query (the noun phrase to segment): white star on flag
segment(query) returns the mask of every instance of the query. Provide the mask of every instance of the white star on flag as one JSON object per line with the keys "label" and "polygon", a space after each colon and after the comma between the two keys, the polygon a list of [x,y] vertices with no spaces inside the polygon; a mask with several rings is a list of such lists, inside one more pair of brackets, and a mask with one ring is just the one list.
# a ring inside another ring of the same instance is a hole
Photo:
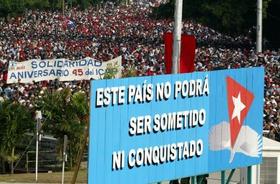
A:
{"label": "white star on flag", "polygon": [[237,98],[233,96],[232,97],[233,102],[234,104],[234,108],[232,116],[232,118],[233,120],[236,116],[238,119],[240,125],[240,115],[242,110],[245,109],[246,106],[242,103],[241,98],[240,92],[239,91],[238,96]]}

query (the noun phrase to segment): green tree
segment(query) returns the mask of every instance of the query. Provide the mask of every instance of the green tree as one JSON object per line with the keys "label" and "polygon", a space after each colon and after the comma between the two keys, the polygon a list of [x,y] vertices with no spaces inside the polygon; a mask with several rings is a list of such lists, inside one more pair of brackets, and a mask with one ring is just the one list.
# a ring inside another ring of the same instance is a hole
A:
{"label": "green tree", "polygon": [[24,3],[25,1],[24,8],[27,9],[48,9],[50,6],[50,1],[48,0],[25,0]]}
{"label": "green tree", "polygon": [[11,16],[16,16],[22,13],[27,9],[44,9],[49,8],[49,0],[0,0],[0,17],[5,17],[7,18]]}
{"label": "green tree", "polygon": [[88,144],[89,128],[89,101],[85,93],[81,92],[78,92],[74,94],[72,98],[72,104],[79,118],[85,125],[82,139],[83,138],[82,142],[79,146],[79,151],[76,158],[77,158],[75,163],[76,165],[73,177],[71,183],[76,183],[76,181],[78,173],[82,159],[83,155]]}
{"label": "green tree", "polygon": [[0,156],[2,159],[2,165],[5,165],[5,161],[9,163],[10,165],[11,173],[14,173],[14,163],[18,158],[19,157],[15,154],[16,152],[16,146],[19,141],[23,138],[24,134],[28,132],[32,132],[34,129],[34,120],[32,119],[32,115],[28,109],[22,105],[17,102],[15,102],[7,100],[2,103],[0,107],[0,130],[1,128],[0,135],[0,146],[1,144],[0,151]]}
{"label": "green tree", "polygon": [[[183,18],[192,19],[205,24],[219,31],[233,35],[237,35],[248,32],[249,28],[252,28],[252,26],[256,25],[256,5],[257,1],[247,0],[240,1],[234,0],[197,0],[193,1],[185,0],[183,4]],[[154,15],[159,18],[166,17],[174,18],[174,6],[175,0],[171,0],[170,2],[166,4],[154,9]],[[263,14],[265,19],[266,15],[268,5],[271,0],[263,0]]]}
{"label": "green tree", "polygon": [[80,7],[81,9],[85,9],[91,6],[95,6],[99,5],[103,2],[106,2],[103,0],[69,0],[67,1],[68,5],[73,6]]}
{"label": "green tree", "polygon": [[278,0],[272,0],[269,4],[269,5],[267,13],[267,19],[263,21],[264,25],[264,35],[270,42],[270,43],[269,47],[276,48],[274,49],[279,49],[280,47],[280,34],[279,36],[280,30],[280,10],[279,12],[280,6],[280,1]]}
{"label": "green tree", "polygon": [[[214,1],[209,1],[203,5],[203,10],[209,14],[208,19],[204,18],[204,22],[218,30],[220,29],[220,31],[233,34],[234,33],[238,34],[243,33],[249,30],[252,26],[256,25],[256,21],[257,1],[247,0],[240,1],[232,0],[216,0]],[[267,7],[270,0],[263,0],[263,12],[264,18],[266,17]]]}
{"label": "green tree", "polygon": [[80,149],[84,138],[83,136],[85,127],[88,122],[88,118],[89,108],[88,101],[85,93],[80,92],[72,94],[70,89],[67,88],[60,91],[52,92],[46,92],[42,98],[36,102],[37,106],[42,112],[44,118],[42,127],[44,131],[52,135],[58,139],[59,143],[57,148],[59,153],[62,153],[64,135],[68,136],[69,143],[68,145],[69,149],[69,153],[70,169],[73,165]]}
{"label": "green tree", "polygon": [[116,76],[119,71],[120,66],[117,64],[111,65],[113,64],[108,64],[106,68],[106,71],[103,77],[103,79],[112,79],[116,78]]}
{"label": "green tree", "polygon": [[22,1],[18,0],[0,0],[0,17],[5,17],[17,15],[18,13],[22,13],[24,10],[24,3]]}

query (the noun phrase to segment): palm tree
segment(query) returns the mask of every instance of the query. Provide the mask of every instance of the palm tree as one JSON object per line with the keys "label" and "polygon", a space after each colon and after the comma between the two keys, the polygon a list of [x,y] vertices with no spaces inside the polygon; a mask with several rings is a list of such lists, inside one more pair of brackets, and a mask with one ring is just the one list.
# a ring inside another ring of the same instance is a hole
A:
{"label": "palm tree", "polygon": [[0,127],[1,131],[0,132],[0,146],[1,144],[0,151],[0,156],[2,160],[2,164],[4,165],[6,160],[10,165],[11,173],[12,175],[14,172],[14,163],[18,158],[18,157],[15,153],[16,146],[18,142],[22,139],[25,133],[30,132],[34,130],[34,121],[32,118],[32,113],[25,107],[17,102],[16,102],[8,100],[2,103],[0,107]]}

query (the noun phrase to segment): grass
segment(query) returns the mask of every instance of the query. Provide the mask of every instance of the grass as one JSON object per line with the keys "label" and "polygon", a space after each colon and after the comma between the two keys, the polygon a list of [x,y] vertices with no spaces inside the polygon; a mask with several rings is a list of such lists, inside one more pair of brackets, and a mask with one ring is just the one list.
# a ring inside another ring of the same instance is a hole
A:
{"label": "grass", "polygon": [[[0,183],[36,183],[35,180],[35,173],[28,173],[24,174],[16,174],[10,175],[4,174],[6,175],[0,175]],[[61,183],[62,172],[55,172],[53,173],[39,173],[38,176],[38,183]],[[87,170],[80,170],[78,174],[77,180],[76,183],[86,184],[87,182]],[[71,181],[73,174],[72,170],[68,172],[65,172],[65,176],[64,181],[65,184],[69,184]]]}

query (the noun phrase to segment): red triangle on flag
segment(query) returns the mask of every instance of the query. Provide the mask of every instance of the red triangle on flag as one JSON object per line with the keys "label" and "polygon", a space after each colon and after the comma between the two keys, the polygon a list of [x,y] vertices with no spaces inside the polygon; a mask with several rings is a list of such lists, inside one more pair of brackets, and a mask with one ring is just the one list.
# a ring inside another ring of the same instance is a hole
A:
{"label": "red triangle on flag", "polygon": [[244,122],[244,120],[249,110],[254,98],[254,95],[240,84],[230,77],[226,77],[227,85],[227,94],[228,110],[230,126],[230,131],[231,145],[232,149],[234,146],[239,133]]}

